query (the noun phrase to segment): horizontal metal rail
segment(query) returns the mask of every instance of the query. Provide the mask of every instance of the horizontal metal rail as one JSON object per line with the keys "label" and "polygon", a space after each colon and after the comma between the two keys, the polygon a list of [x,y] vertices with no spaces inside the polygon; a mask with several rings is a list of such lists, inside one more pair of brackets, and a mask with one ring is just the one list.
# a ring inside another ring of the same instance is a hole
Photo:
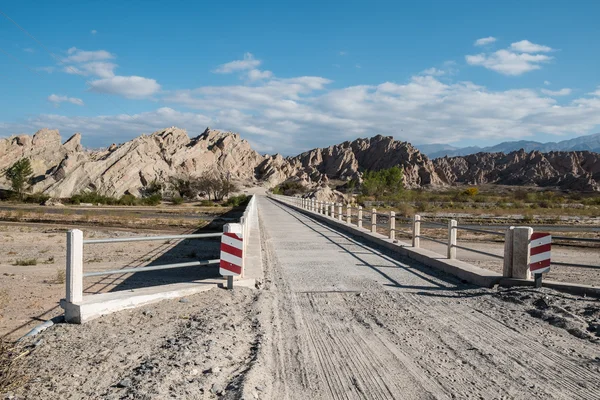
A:
{"label": "horizontal metal rail", "polygon": [[395,219],[397,220],[410,221],[414,221],[412,220],[414,219],[405,217],[399,216],[395,216]]}
{"label": "horizontal metal rail", "polygon": [[591,265],[583,264],[567,263],[561,262],[557,262],[551,261],[551,265],[564,266],[568,266],[572,267],[583,268],[600,269],[600,266]]}
{"label": "horizontal metal rail", "polygon": [[448,243],[443,241],[432,238],[427,236],[421,235],[418,236],[418,238],[420,238],[432,241],[440,244],[448,246],[447,245]]}
{"label": "horizontal metal rail", "polygon": [[500,259],[504,259],[504,256],[500,256],[496,254],[486,252],[473,249],[457,245],[453,245],[452,247],[453,247],[464,250],[469,251],[480,254],[489,256]]}
{"label": "horizontal metal rail", "polygon": [[421,220],[421,226],[427,225],[431,225],[438,226],[446,228],[448,227],[448,224],[446,223],[440,223],[436,222],[428,221]]}
{"label": "horizontal metal rail", "polygon": [[553,234],[552,239],[555,240],[553,239],[562,240],[582,241],[589,242],[600,243],[600,239],[586,238],[564,237],[566,236],[554,236]]}
{"label": "horizontal metal rail", "polygon": [[484,230],[472,228],[461,226],[457,226],[456,229],[464,230],[482,233],[488,234],[492,234],[501,236],[505,236],[505,233],[501,232]]}
{"label": "horizontal metal rail", "polygon": [[217,264],[221,261],[218,259],[214,259],[212,260],[206,260],[190,262],[169,264],[155,266],[136,268],[128,268],[116,270],[103,271],[87,272],[83,274],[83,277],[101,276],[106,275],[119,274],[132,273],[152,271],[178,268],[207,265],[213,264]]}
{"label": "horizontal metal rail", "polygon": [[119,238],[113,238],[99,239],[83,240],[83,244],[90,244],[111,243],[126,242],[143,241],[166,240],[174,240],[187,239],[202,238],[219,237],[223,235],[222,233],[207,233],[203,234],[174,235],[158,236],[137,237]]}

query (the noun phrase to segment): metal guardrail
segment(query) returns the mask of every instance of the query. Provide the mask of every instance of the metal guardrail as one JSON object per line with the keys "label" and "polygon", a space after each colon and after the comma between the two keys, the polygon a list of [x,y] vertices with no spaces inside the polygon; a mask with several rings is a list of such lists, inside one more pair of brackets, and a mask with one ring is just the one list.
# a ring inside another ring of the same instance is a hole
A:
{"label": "metal guardrail", "polygon": [[83,273],[83,277],[102,276],[107,275],[132,273],[152,271],[179,268],[186,267],[208,265],[220,263],[220,259],[214,259],[212,260],[204,260],[191,262],[181,263],[177,263],[161,265],[145,267],[135,268],[128,268],[115,270],[90,272]]}
{"label": "metal guardrail", "polygon": [[[355,226],[360,229],[375,233],[382,228],[387,229],[389,239],[394,240],[396,233],[412,238],[412,247],[420,248],[420,239],[431,241],[446,246],[448,259],[456,259],[456,249],[467,251],[498,259],[505,259],[504,255],[496,254],[459,245],[457,239],[457,232],[460,230],[473,232],[481,234],[499,236],[506,240],[508,231],[503,232],[458,225],[457,221],[450,219],[446,222],[422,219],[418,214],[412,219],[396,215],[391,212],[387,213],[377,212],[376,209],[370,208],[343,206],[339,203],[321,202],[313,199],[289,198],[282,196],[283,200],[304,209],[322,214]],[[430,229],[444,229],[447,233],[447,241],[430,236],[421,234],[421,228]],[[555,240],[576,241],[595,243],[600,243],[600,239],[559,236],[552,236]],[[600,269],[600,266],[582,265],[555,262],[553,265],[575,266]],[[377,215],[384,217],[384,223],[377,220]],[[406,221],[410,223],[399,223],[395,226],[397,221]],[[343,207],[342,214],[340,219],[340,207]],[[398,229],[402,225],[405,229]]]}
{"label": "metal guardrail", "polygon": [[492,231],[466,227],[458,225],[457,227],[456,225],[456,229],[469,231],[487,234],[490,234],[502,236],[504,237],[506,233],[502,232]]}
{"label": "metal guardrail", "polygon": [[554,236],[553,234],[552,239],[555,240],[553,239],[561,240],[580,241],[587,242],[600,243],[600,239],[588,238],[578,238],[572,237],[558,236]]}
{"label": "metal guardrail", "polygon": [[223,234],[221,232],[217,233],[195,234],[179,235],[153,236],[138,237],[118,238],[94,239],[83,240],[83,244],[93,244],[110,243],[127,242],[144,241],[167,240],[174,240],[193,239],[200,238],[217,237],[221,237]]}
{"label": "metal guardrail", "polygon": [[[135,237],[91,239],[83,240],[83,232],[75,229],[67,232],[66,302],[72,304],[78,303],[83,300],[83,277],[89,277],[144,272],[205,265],[218,264],[221,259],[197,260],[193,261],[132,268],[125,268],[113,270],[83,272],[84,262],[83,257],[84,244],[89,245],[105,243],[124,243],[142,241],[177,240],[217,238],[223,236],[223,232],[175,235],[145,236]],[[242,237],[247,238],[250,232],[250,225],[256,209],[256,197],[252,196],[246,207],[240,222],[242,226]],[[245,251],[248,240],[243,240],[243,246]]]}
{"label": "metal guardrail", "polygon": [[503,261],[504,257],[502,254],[502,256],[495,254],[478,250],[473,249],[457,245],[453,245],[452,247],[480,254],[489,256],[495,258],[502,259]]}

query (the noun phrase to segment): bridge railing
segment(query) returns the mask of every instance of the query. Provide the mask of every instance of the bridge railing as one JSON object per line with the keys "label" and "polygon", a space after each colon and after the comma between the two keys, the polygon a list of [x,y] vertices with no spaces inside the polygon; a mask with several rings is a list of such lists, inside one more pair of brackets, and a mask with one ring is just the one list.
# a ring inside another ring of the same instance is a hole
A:
{"label": "bridge railing", "polygon": [[[219,264],[221,259],[210,259],[131,268],[124,268],[108,270],[84,272],[84,246],[100,244],[105,244],[146,241],[161,241],[221,238],[224,232],[191,234],[150,236],[139,236],[119,238],[84,239],[82,230],[75,229],[67,231],[66,265],[66,302],[74,304],[83,302],[83,279],[89,277],[143,272]],[[255,196],[252,196],[240,220],[243,241],[242,262],[244,261],[252,220],[257,211]]]}

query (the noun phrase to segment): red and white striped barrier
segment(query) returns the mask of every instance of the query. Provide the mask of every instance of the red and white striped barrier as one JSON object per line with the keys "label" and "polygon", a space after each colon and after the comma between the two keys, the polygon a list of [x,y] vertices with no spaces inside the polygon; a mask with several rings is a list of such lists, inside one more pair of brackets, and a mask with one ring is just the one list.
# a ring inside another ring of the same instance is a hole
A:
{"label": "red and white striped barrier", "polygon": [[533,232],[530,241],[530,271],[535,274],[539,274],[550,271],[551,262],[551,246],[552,238],[549,233]]}
{"label": "red and white striped barrier", "polygon": [[238,276],[242,274],[243,270],[243,247],[242,228],[240,224],[226,224],[224,227],[224,231],[221,242],[220,263],[220,269],[219,273],[223,276]]}

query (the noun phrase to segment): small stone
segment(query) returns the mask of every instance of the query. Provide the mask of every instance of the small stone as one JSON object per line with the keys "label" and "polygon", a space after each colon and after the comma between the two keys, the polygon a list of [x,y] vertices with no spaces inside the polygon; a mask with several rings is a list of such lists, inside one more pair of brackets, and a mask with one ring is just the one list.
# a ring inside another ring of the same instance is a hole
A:
{"label": "small stone", "polygon": [[117,387],[122,388],[128,388],[132,386],[132,380],[129,378],[124,378],[124,379],[120,381],[117,385]]}
{"label": "small stone", "polygon": [[178,301],[181,303],[189,303],[189,299],[185,298],[183,298]]}
{"label": "small stone", "polygon": [[36,347],[40,347],[39,346],[44,343],[44,340],[42,339],[39,340],[34,343],[35,348]]}
{"label": "small stone", "polygon": [[212,367],[209,371],[209,373],[216,374],[220,373],[221,372],[221,368],[217,366],[216,367]]}
{"label": "small stone", "polygon": [[223,393],[225,389],[223,385],[219,383],[214,383],[216,384],[213,384],[210,390],[213,394],[219,394],[219,395]]}

